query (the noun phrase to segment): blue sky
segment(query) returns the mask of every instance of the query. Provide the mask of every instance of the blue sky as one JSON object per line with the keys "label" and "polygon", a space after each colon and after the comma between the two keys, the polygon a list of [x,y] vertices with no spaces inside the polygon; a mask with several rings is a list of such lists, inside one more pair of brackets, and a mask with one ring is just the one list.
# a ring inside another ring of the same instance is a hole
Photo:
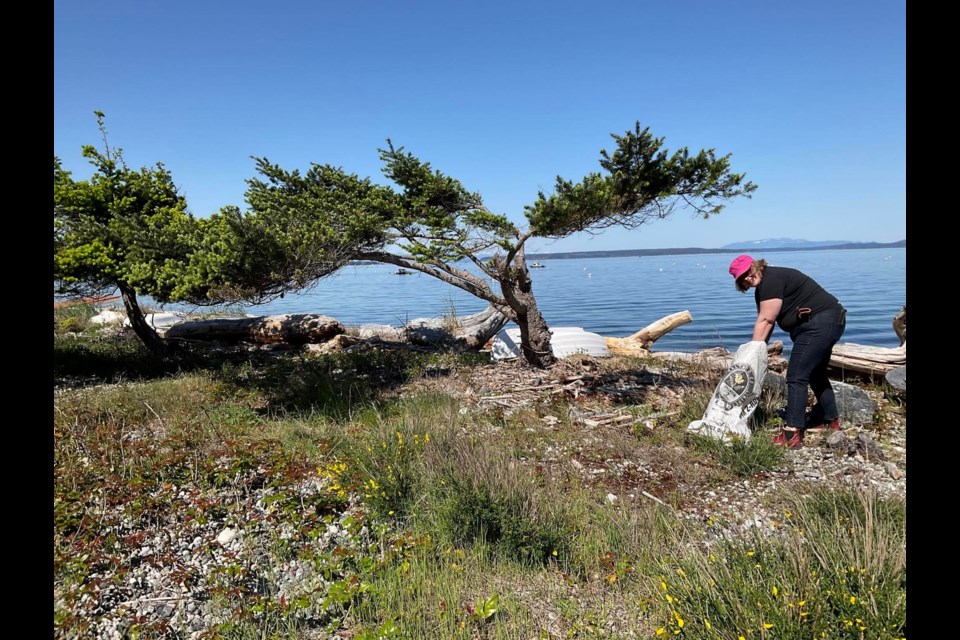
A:
{"label": "blue sky", "polygon": [[668,150],[712,148],[759,186],[752,199],[737,199],[710,220],[694,219],[684,211],[631,232],[618,229],[527,245],[530,251],[558,251],[721,246],[732,242],[776,237],[887,242],[906,238],[906,0],[778,1],[487,1],[379,0],[284,2],[145,0],[54,1],[54,152],[80,180],[92,171],[80,154],[82,144],[101,145],[93,111],[104,111],[111,144],[122,147],[129,166],[165,164],[196,215],[205,216],[228,204],[244,207],[245,181],[256,174],[251,156],[264,156],[290,170],[328,163],[384,183],[377,151],[388,138],[482,195],[488,208],[522,222],[523,207],[552,189],[556,176],[576,180],[598,169],[599,150],[613,148],[612,133],[624,133],[637,121],[665,140]]}

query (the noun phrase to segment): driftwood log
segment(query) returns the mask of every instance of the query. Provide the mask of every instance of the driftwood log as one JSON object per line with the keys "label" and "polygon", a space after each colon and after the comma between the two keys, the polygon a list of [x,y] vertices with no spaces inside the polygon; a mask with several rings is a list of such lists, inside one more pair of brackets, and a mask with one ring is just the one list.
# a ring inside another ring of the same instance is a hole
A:
{"label": "driftwood log", "polygon": [[[605,337],[607,348],[614,355],[648,356],[664,360],[683,361],[718,370],[727,370],[733,361],[733,354],[722,347],[707,349],[695,353],[677,352],[653,352],[649,350],[655,341],[667,333],[680,326],[692,322],[692,317],[689,311],[682,311],[661,318],[636,333],[624,338]],[[770,359],[770,369],[777,370],[784,368],[786,363],[782,356],[784,346],[782,341],[776,341],[767,346]]]}
{"label": "driftwood log", "polygon": [[891,370],[906,365],[906,342],[899,346],[891,348],[877,347],[848,343],[839,344],[835,345],[830,361],[830,367],[844,373],[852,373],[876,376],[883,376]]}
{"label": "driftwood log", "polygon": [[485,309],[477,313],[461,317],[453,316],[437,318],[419,318],[408,322],[403,329],[404,338],[411,343],[426,346],[453,346],[465,349],[480,349],[508,322],[507,317],[490,304]]}
{"label": "driftwood log", "polygon": [[269,316],[236,318],[223,318],[189,321],[173,325],[165,331],[165,338],[233,342],[246,341],[260,343],[287,343],[300,344],[325,342],[344,332],[344,327],[340,322],[328,316],[312,314],[286,314]]}
{"label": "driftwood log", "polygon": [[[716,347],[699,351],[695,353],[679,352],[649,352],[649,356],[663,360],[688,362],[699,366],[722,371],[729,369],[732,363],[734,354],[721,347]],[[776,341],[769,344],[767,349],[768,357],[768,369],[779,372],[787,367],[787,360],[782,357],[784,345],[782,341]]]}
{"label": "driftwood log", "polygon": [[682,325],[692,322],[692,317],[689,311],[682,311],[664,317],[633,334],[624,338],[605,337],[606,346],[611,353],[622,355],[646,355],[654,342],[665,334]]}
{"label": "driftwood log", "polygon": [[[906,304],[893,319],[893,328],[901,342],[900,346],[891,348],[869,346],[852,343],[835,344],[829,364],[832,375],[854,374],[872,376],[883,376],[892,370],[906,366]],[[689,313],[685,311],[664,317],[638,332],[625,338],[605,338],[609,350],[614,354],[650,356],[666,360],[686,361],[720,369],[729,368],[734,355],[722,348],[707,349],[696,353],[672,352],[654,352],[648,351],[654,341],[671,330],[692,320]],[[783,343],[777,340],[767,348],[772,371],[786,367],[786,360],[782,357]]]}
{"label": "driftwood log", "polygon": [[210,341],[305,344],[329,343],[329,350],[340,350],[369,339],[431,347],[451,347],[467,349],[479,349],[506,324],[508,318],[491,306],[480,312],[462,317],[421,318],[413,320],[398,329],[389,325],[365,325],[360,328],[359,337],[345,335],[345,328],[340,322],[328,316],[312,314],[294,314],[239,318],[225,318],[188,321],[171,326],[165,333],[166,338]]}
{"label": "driftwood log", "polygon": [[872,376],[884,376],[892,370],[906,365],[906,304],[894,317],[892,325],[901,345],[891,348],[867,346],[854,343],[843,343],[835,345],[830,361],[830,368],[843,374],[848,373]]}

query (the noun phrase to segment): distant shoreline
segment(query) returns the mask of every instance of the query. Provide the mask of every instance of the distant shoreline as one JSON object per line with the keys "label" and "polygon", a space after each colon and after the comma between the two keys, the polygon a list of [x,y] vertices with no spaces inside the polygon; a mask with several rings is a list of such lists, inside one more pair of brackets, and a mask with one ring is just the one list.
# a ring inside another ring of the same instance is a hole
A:
{"label": "distant shoreline", "polygon": [[785,251],[847,250],[848,249],[873,249],[906,248],[906,239],[891,243],[849,243],[834,245],[807,247],[758,247],[754,250],[746,249],[698,248],[694,247],[684,248],[644,249],[611,250],[549,253],[527,253],[525,258],[535,260],[585,258],[651,256],[705,254],[737,254],[753,252],[758,254]]}
{"label": "distant shoreline", "polygon": [[[906,248],[906,239],[891,243],[877,243],[873,242],[804,247],[759,247],[752,249],[699,248],[695,247],[680,248],[581,251],[549,253],[537,253],[529,252],[525,254],[527,260],[535,261],[582,258],[631,257],[707,254],[732,254],[753,253],[757,255],[778,252],[813,251],[826,250],[881,249]],[[360,260],[352,260],[350,264],[381,264],[374,261]],[[478,256],[484,260],[490,256]]]}

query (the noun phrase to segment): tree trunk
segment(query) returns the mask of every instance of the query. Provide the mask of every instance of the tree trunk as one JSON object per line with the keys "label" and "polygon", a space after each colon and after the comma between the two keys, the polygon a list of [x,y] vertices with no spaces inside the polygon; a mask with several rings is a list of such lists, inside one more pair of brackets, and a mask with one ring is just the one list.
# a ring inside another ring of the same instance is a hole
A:
{"label": "tree trunk", "polygon": [[526,264],[524,251],[521,247],[514,259],[512,273],[505,273],[509,265],[502,265],[500,281],[503,295],[516,315],[514,319],[520,330],[522,355],[526,362],[536,367],[545,368],[555,363],[556,359],[552,351],[550,330],[537,305]]}
{"label": "tree trunk", "polygon": [[166,355],[167,350],[164,342],[153,328],[147,322],[137,299],[135,289],[124,283],[120,283],[118,286],[130,324],[135,333],[151,353],[158,356]]}

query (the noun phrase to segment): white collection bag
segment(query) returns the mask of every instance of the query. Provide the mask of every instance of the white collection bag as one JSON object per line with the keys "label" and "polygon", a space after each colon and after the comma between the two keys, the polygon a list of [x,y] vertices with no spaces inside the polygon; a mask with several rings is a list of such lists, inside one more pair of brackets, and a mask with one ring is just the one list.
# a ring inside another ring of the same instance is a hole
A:
{"label": "white collection bag", "polygon": [[709,402],[702,419],[691,422],[687,428],[687,432],[715,438],[727,442],[737,438],[748,441],[751,435],[749,420],[758,406],[763,379],[766,374],[768,359],[766,341],[751,341],[740,346],[734,356],[729,369],[720,381]]}

